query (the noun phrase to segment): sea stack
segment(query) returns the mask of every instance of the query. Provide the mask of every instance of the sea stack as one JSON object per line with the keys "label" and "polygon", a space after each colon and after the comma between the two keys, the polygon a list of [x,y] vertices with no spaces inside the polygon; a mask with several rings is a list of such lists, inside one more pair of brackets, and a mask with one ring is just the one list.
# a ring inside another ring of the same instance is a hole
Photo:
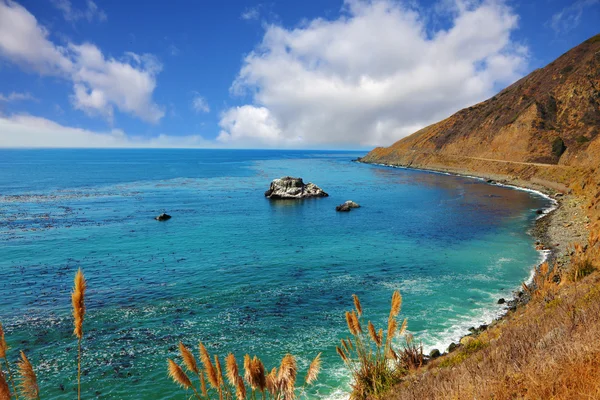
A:
{"label": "sea stack", "polygon": [[328,197],[327,193],[313,183],[304,183],[302,178],[286,176],[278,179],[275,179],[271,182],[270,187],[265,193],[265,197],[272,199],[301,199],[315,197]]}

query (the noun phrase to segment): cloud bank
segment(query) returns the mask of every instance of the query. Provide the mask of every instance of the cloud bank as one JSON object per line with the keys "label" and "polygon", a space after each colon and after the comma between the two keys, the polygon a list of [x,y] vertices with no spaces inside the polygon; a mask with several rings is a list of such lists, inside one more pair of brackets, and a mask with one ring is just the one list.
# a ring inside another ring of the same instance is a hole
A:
{"label": "cloud bank", "polygon": [[64,126],[47,119],[28,115],[15,115],[8,117],[0,117],[0,147],[31,147],[66,148],[196,148],[204,148],[217,147],[214,142],[208,141],[197,135],[180,136],[160,135],[153,137],[147,137],[127,135],[122,130],[116,129],[104,132],[96,132],[84,129]]}
{"label": "cloud bank", "polygon": [[[161,69],[160,63],[151,54],[140,55],[133,53],[128,53],[120,60],[105,57],[95,45],[88,43],[79,44],[69,43],[65,46],[60,46],[49,40],[49,32],[39,24],[35,17],[20,5],[10,0],[0,0],[0,56],[32,72],[48,76],[54,76],[71,81],[73,85],[72,103],[74,107],[90,115],[101,115],[109,121],[113,120],[115,108],[122,112],[130,114],[150,123],[157,123],[164,115],[164,110],[153,101],[152,97],[156,84],[156,77]],[[62,4],[71,4],[68,2],[58,2]]]}
{"label": "cloud bank", "polygon": [[526,65],[527,49],[512,41],[511,32],[517,28],[518,18],[509,7],[500,2],[458,1],[444,11],[451,20],[450,28],[428,31],[427,16],[403,3],[390,0],[347,0],[337,20],[314,19],[292,30],[276,25],[268,25],[262,41],[246,58],[239,73],[231,88],[233,95],[250,95],[251,103],[223,111],[220,123],[221,131],[217,140],[224,144],[243,147],[341,147],[387,145],[464,107],[490,97],[498,86],[512,82],[521,76]]}

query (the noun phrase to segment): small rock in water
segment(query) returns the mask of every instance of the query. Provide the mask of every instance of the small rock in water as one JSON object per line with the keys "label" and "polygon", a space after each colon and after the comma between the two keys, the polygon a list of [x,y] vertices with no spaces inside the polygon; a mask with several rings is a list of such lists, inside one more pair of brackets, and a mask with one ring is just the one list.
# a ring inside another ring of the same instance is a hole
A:
{"label": "small rock in water", "polygon": [[539,215],[540,215],[544,213],[545,212],[541,209],[539,209],[535,212]]}
{"label": "small rock in water", "polygon": [[455,343],[451,343],[448,348],[448,351],[449,353],[454,351],[459,346]]}
{"label": "small rock in water", "polygon": [[350,209],[356,208],[360,208],[360,205],[350,200],[349,200],[344,203],[340,205],[336,206],[336,211],[341,212],[348,212],[352,210]]}
{"label": "small rock in water", "polygon": [[172,218],[171,216],[165,213],[163,213],[156,217],[154,218],[158,221],[164,221],[168,220]]}
{"label": "small rock in water", "polygon": [[506,302],[507,301],[503,298],[500,298],[497,303],[498,304],[505,304]]}

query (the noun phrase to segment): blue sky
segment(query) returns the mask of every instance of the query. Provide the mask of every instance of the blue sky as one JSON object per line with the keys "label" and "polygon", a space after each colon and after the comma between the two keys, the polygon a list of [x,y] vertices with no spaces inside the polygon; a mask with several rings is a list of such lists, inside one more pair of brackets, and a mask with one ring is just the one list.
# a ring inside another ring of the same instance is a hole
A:
{"label": "blue sky", "polygon": [[320,0],[258,2],[254,1],[147,1],[143,2],[102,0],[0,0],[0,147],[193,147],[362,148],[389,144],[464,107],[484,99],[600,31],[600,0],[561,0],[497,1],[461,0],[414,1]]}

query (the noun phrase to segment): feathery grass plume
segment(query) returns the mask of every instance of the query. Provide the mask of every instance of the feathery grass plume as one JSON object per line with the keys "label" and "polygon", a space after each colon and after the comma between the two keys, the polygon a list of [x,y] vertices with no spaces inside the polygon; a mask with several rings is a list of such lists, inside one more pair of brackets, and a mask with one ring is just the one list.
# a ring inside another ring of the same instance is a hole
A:
{"label": "feathery grass plume", "polygon": [[352,338],[347,338],[347,343],[351,351],[352,350],[354,349],[353,343],[351,339]]}
{"label": "feathery grass plume", "polygon": [[352,315],[350,312],[346,312],[345,314],[347,325],[349,330],[352,335],[357,335],[358,333],[355,329],[353,322]]}
{"label": "feathery grass plume", "polygon": [[11,398],[11,393],[7,382],[5,378],[4,374],[0,368],[0,400],[10,400]]}
{"label": "feathery grass plume", "polygon": [[238,400],[244,400],[246,396],[246,388],[244,384],[243,380],[239,374],[239,368],[236,360],[234,355],[231,352],[226,358],[226,367],[227,377],[231,385],[235,388],[236,392],[236,396]]}
{"label": "feathery grass plume", "polygon": [[278,385],[277,378],[277,368],[274,367],[271,371],[266,377],[266,384],[267,390],[272,397],[274,397],[277,392]]}
{"label": "feathery grass plume", "polygon": [[188,371],[194,373],[198,375],[200,372],[195,358],[190,350],[180,341],[179,344],[179,350],[185,366]]}
{"label": "feathery grass plume", "polygon": [[214,365],[213,366],[209,353],[201,341],[199,344],[200,356],[203,365],[206,372],[207,377],[210,384],[214,389],[219,389],[219,380]]}
{"label": "feathery grass plume", "polygon": [[370,320],[368,323],[368,331],[372,341],[376,344],[377,347],[381,347],[382,344],[380,338],[377,333],[374,326]]}
{"label": "feathery grass plume", "polygon": [[243,368],[244,366],[244,378],[251,388],[253,390],[255,390],[256,386],[252,380],[252,376],[251,372],[252,366],[252,362],[251,358],[249,354],[246,354],[244,357]]}
{"label": "feathery grass plume", "polygon": [[216,369],[219,386],[222,386],[224,383],[224,379],[220,362],[217,354],[214,356],[215,362],[215,369]]}
{"label": "feathery grass plume", "polygon": [[6,353],[8,349],[8,347],[5,338],[5,336],[2,325],[0,322],[0,358],[6,358]]}
{"label": "feathery grass plume", "polygon": [[226,374],[229,381],[232,386],[235,386],[237,383],[237,379],[239,376],[239,368],[237,362],[233,353],[229,353],[227,357],[226,358]]}
{"label": "feathery grass plume", "polygon": [[203,371],[201,369],[199,375],[199,376],[201,384],[201,392],[204,397],[208,397],[208,392],[206,382]]}
{"label": "feathery grass plume", "polygon": [[355,307],[359,317],[362,316],[362,307],[359,299],[357,295],[355,294],[352,295]]}
{"label": "feathery grass plume", "polygon": [[223,398],[223,392],[224,380],[220,362],[217,354],[214,356],[215,362],[215,367],[217,375],[218,381],[218,387],[219,399],[222,400]]}
{"label": "feathery grass plume", "polygon": [[260,359],[255,355],[251,362],[251,369],[252,381],[256,383],[256,387],[260,392],[264,393],[266,386],[266,382],[265,369],[264,365]]}
{"label": "feathery grass plume", "polygon": [[295,399],[295,386],[297,371],[297,366],[295,358],[290,354],[286,354],[282,359],[277,378],[279,384],[280,390],[284,393],[284,397],[286,400]]}
{"label": "feathery grass plume", "polygon": [[407,327],[407,323],[408,323],[407,319],[405,318],[397,334],[399,336],[403,335],[406,331]]}
{"label": "feathery grass plume", "polygon": [[336,346],[336,351],[343,361],[347,363],[348,361],[348,359],[346,355],[342,349],[338,346]]}
{"label": "feathery grass plume", "polygon": [[399,292],[400,291],[394,291],[392,298],[390,314],[390,317],[395,317],[399,314],[401,307],[402,302],[402,298]]}
{"label": "feathery grass plume", "polygon": [[10,382],[16,399],[18,400],[18,396],[15,384],[10,367],[6,354],[8,347],[5,337],[4,331],[1,322],[0,324],[0,358],[4,359],[5,364],[8,378]]}
{"label": "feathery grass plume", "polygon": [[320,360],[321,353],[319,353],[311,363],[308,369],[305,380],[305,384],[309,385],[313,383],[317,378],[321,368],[321,358]]}
{"label": "feathery grass plume", "polygon": [[83,334],[83,324],[85,312],[85,292],[87,284],[80,268],[75,277],[74,282],[74,286],[73,291],[71,296],[72,300],[74,323],[74,335],[81,339]]}
{"label": "feathery grass plume", "polygon": [[387,335],[386,344],[391,344],[391,342],[395,335],[397,331],[397,323],[396,319],[392,317],[388,321]]}
{"label": "feathery grass plume", "polygon": [[359,321],[358,317],[355,311],[352,311],[351,314],[351,322],[353,326],[353,330],[357,333],[355,335],[362,333],[362,328]]}
{"label": "feathery grass plume", "polygon": [[192,385],[191,381],[187,375],[180,366],[171,359],[168,359],[168,375],[172,378],[174,382],[180,385],[186,389],[191,389]]}
{"label": "feathery grass plume", "polygon": [[350,347],[348,343],[345,339],[341,339],[342,348],[347,352],[350,352]]}
{"label": "feathery grass plume", "polygon": [[239,375],[238,377],[235,384],[236,392],[236,396],[238,400],[245,400],[246,398],[246,388],[243,380]]}
{"label": "feathery grass plume", "polygon": [[23,351],[21,351],[21,360],[17,363],[20,377],[21,379],[20,385],[20,389],[22,396],[26,399],[39,399],[39,387],[37,381],[37,377],[30,362]]}
{"label": "feathery grass plume", "polygon": [[83,324],[85,312],[85,293],[87,284],[81,269],[79,269],[75,276],[73,292],[71,293],[74,322],[74,334],[78,339],[78,357],[77,362],[78,366],[77,381],[78,399],[81,399],[81,362],[82,354],[81,343],[83,335]]}

